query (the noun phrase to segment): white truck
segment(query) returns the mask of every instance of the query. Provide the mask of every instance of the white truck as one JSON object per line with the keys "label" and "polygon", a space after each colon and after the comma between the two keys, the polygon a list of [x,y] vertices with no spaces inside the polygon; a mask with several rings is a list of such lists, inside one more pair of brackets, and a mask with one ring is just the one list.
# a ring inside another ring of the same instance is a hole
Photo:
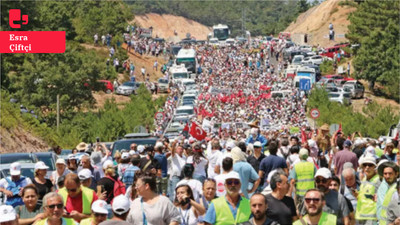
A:
{"label": "white truck", "polygon": [[301,66],[297,68],[296,75],[293,80],[293,83],[294,87],[299,88],[302,90],[310,90],[316,81],[316,74],[315,69],[309,67],[303,66]]}
{"label": "white truck", "polygon": [[197,72],[198,63],[197,62],[197,55],[195,50],[193,49],[180,49],[175,59],[175,64],[179,65],[184,64],[188,72],[196,74]]}
{"label": "white truck", "polygon": [[170,66],[169,73],[172,80],[174,84],[175,83],[179,80],[184,79],[189,79],[190,77],[190,76],[187,69],[186,69],[184,64],[178,65],[174,64],[171,68]]}

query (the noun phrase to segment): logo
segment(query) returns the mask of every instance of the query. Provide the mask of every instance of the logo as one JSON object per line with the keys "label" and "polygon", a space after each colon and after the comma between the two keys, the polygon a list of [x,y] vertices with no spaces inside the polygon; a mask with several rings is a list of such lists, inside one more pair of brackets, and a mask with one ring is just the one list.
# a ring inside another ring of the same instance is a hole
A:
{"label": "logo", "polygon": [[[11,28],[21,28],[21,24],[19,22],[21,21],[21,10],[19,9],[10,9],[9,12],[9,24]],[[22,25],[24,25],[28,24],[28,15],[22,15]],[[17,22],[19,23],[15,23],[16,22]]]}

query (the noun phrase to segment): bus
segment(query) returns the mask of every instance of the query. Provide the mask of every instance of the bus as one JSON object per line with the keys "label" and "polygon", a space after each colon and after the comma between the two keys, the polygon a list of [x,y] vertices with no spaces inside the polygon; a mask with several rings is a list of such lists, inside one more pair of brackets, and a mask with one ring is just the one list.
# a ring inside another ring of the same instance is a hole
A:
{"label": "bus", "polygon": [[187,70],[192,73],[197,73],[197,62],[196,51],[193,49],[181,49],[178,53],[175,60],[175,64],[180,65],[180,64],[184,64]]}

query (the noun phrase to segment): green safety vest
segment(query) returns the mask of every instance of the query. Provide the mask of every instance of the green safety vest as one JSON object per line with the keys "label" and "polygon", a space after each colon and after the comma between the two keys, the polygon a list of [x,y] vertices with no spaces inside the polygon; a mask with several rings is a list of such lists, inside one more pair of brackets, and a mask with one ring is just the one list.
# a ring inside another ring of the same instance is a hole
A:
{"label": "green safety vest", "polygon": [[367,181],[365,176],[363,180],[362,181],[360,187],[360,192],[359,190],[357,205],[356,212],[355,216],[356,220],[377,220],[376,209],[376,203],[373,198],[373,197],[376,193],[375,186],[376,184],[379,180],[379,175],[377,174],[373,177],[368,181]]}
{"label": "green safety vest", "polygon": [[[318,225],[336,225],[337,217],[336,215],[331,214],[324,212],[322,212],[322,214],[318,223]],[[294,225],[303,225],[302,221],[301,220],[297,220],[297,221],[292,224]],[[309,215],[305,215],[303,218],[307,216]]]}
{"label": "green safety vest", "polygon": [[383,150],[378,147],[376,147],[375,150],[376,155],[380,158],[383,154]]}
{"label": "green safety vest", "polygon": [[80,221],[80,225],[91,225],[91,223],[93,219],[94,218],[91,217],[84,219]]}
{"label": "green safety vest", "polygon": [[[93,199],[93,190],[85,187],[81,185],[80,187],[81,189],[82,195],[83,209],[82,213],[88,215],[92,214],[91,213],[91,206]],[[63,198],[64,205],[66,205],[68,194],[68,193],[65,187],[61,189],[58,192]]]}
{"label": "green safety vest", "polygon": [[307,190],[314,188],[315,188],[314,175],[314,164],[310,162],[304,161],[297,163],[294,167],[296,174],[297,177],[296,182],[296,194],[300,196],[304,196]]}
{"label": "green safety vest", "polygon": [[[76,225],[76,224],[74,220],[69,218],[61,218],[66,221],[66,225]],[[45,225],[47,222],[47,218],[46,218],[44,219],[43,219],[37,222],[36,225]]]}
{"label": "green safety vest", "polygon": [[395,182],[394,184],[391,185],[385,196],[383,203],[382,202],[381,218],[379,221],[379,225],[386,225],[387,215],[388,206],[391,200],[393,195],[396,191],[397,186]]}
{"label": "green safety vest", "polygon": [[227,202],[225,196],[222,196],[218,198],[211,201],[214,205],[216,214],[216,221],[215,225],[231,225],[246,222],[250,219],[251,214],[250,201],[247,199],[243,197],[241,198],[238,209],[237,210],[236,218],[234,218],[229,207]]}

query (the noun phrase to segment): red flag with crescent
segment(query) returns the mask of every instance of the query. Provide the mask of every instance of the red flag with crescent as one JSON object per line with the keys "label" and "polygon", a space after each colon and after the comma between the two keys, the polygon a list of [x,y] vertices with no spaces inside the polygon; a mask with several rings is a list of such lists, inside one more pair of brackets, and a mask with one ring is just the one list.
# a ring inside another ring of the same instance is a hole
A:
{"label": "red flag with crescent", "polygon": [[199,126],[194,122],[193,121],[190,129],[190,135],[200,141],[205,139],[207,135],[207,133]]}

